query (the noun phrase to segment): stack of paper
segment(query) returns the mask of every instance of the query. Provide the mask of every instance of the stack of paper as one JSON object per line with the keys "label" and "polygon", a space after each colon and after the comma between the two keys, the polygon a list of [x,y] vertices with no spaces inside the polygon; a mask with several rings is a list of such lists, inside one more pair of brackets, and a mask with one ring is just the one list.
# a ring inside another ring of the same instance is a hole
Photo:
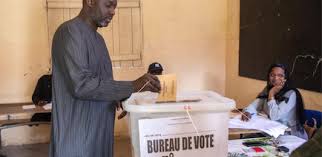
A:
{"label": "stack of paper", "polygon": [[289,148],[290,153],[291,152],[293,151],[307,141],[303,139],[296,136],[288,135],[282,135],[284,136],[280,136],[276,139],[279,141],[278,145],[280,146],[284,146],[288,148]]}
{"label": "stack of paper", "polygon": [[246,122],[241,120],[240,116],[235,118],[230,119],[229,124],[229,128],[233,128],[250,129],[254,129],[262,131],[276,138],[280,135],[283,135],[285,131],[288,127],[278,122],[270,120],[270,119],[260,116],[253,117],[253,118]]}

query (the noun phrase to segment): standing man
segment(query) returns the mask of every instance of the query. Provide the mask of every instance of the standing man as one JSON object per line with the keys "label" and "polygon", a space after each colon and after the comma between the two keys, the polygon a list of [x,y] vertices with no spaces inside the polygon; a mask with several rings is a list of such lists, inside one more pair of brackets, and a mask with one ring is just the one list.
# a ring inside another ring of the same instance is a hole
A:
{"label": "standing man", "polygon": [[134,81],[114,81],[111,62],[105,42],[101,35],[97,31],[97,27],[106,27],[111,21],[115,13],[114,11],[117,5],[117,0],[83,0],[83,7],[79,15],[75,18],[62,24],[58,29],[54,35],[52,48],[53,70],[53,100],[52,119],[53,123],[49,157],[113,157],[114,127],[115,109],[118,102],[127,98],[134,92],[145,91],[160,92],[160,83],[157,77],[150,74],[146,74]]}

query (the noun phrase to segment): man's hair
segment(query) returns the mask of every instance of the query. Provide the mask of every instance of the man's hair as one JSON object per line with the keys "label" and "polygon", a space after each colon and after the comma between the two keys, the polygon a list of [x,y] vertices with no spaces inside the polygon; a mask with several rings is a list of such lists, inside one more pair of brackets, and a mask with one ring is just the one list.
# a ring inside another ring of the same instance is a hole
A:
{"label": "man's hair", "polygon": [[161,64],[157,62],[152,63],[150,64],[148,69],[148,73],[155,74],[161,74],[163,70],[163,68]]}

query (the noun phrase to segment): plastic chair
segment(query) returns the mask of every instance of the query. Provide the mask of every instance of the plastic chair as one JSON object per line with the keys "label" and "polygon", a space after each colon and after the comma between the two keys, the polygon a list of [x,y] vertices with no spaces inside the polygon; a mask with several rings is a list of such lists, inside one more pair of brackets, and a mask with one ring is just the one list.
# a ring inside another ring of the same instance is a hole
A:
{"label": "plastic chair", "polygon": [[309,138],[313,137],[313,136],[315,133],[317,129],[321,127],[322,113],[322,112],[313,110],[306,110],[304,111],[306,122],[305,120],[304,128],[307,133]]}

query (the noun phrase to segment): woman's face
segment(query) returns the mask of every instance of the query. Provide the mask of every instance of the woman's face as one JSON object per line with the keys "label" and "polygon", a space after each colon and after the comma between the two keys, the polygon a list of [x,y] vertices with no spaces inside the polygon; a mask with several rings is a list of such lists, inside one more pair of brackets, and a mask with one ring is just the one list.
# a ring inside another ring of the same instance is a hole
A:
{"label": "woman's face", "polygon": [[278,67],[274,67],[271,71],[269,75],[269,84],[272,86],[283,86],[286,80],[285,77],[285,72],[282,68]]}

